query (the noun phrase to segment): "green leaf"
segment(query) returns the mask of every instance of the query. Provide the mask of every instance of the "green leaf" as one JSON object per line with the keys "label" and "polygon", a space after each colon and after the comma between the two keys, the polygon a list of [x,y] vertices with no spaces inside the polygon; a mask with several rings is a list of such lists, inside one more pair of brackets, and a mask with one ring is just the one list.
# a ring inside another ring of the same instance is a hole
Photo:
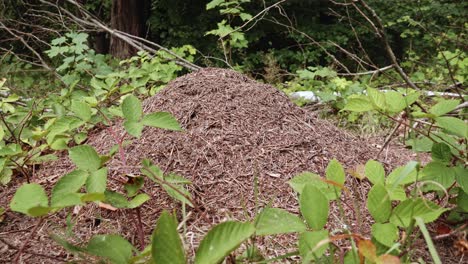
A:
{"label": "green leaf", "polygon": [[4,169],[0,171],[0,184],[4,185],[8,184],[11,180],[11,177],[13,173],[12,169],[8,168],[4,168]]}
{"label": "green leaf", "polygon": [[88,193],[104,193],[106,189],[107,183],[107,175],[108,171],[105,167],[95,171],[91,172],[87,179],[86,184],[86,189]]}
{"label": "green leaf", "polygon": [[456,176],[456,180],[465,193],[468,193],[468,169],[461,167],[455,167],[454,170]]}
{"label": "green leaf", "polygon": [[[168,195],[177,200],[183,203],[187,204],[192,207],[193,207],[193,205],[190,201],[190,200],[185,197],[187,197],[191,198],[191,196],[190,192],[188,192],[184,186],[178,185],[172,185],[172,187],[166,184],[162,184],[163,189],[167,192]],[[174,190],[177,189],[178,191]],[[173,188],[174,186],[175,188],[175,189]]]}
{"label": "green leaf", "polygon": [[82,146],[77,146],[72,148],[69,150],[69,154],[70,158],[76,166],[80,169],[90,171],[94,171],[98,170],[101,166],[101,161],[99,156],[95,150],[94,149],[94,148],[88,145],[80,145]]}
{"label": "green leaf", "polygon": [[75,100],[73,100],[71,104],[71,111],[78,117],[84,121],[89,121],[91,118],[92,113],[91,108],[87,103],[81,101]]}
{"label": "green leaf", "polygon": [[104,201],[105,199],[105,194],[103,193],[85,193],[87,194],[82,194],[80,198],[82,202],[87,202],[100,201]]}
{"label": "green leaf", "polygon": [[378,108],[385,111],[387,110],[387,106],[384,93],[381,92],[375,89],[369,87],[368,89],[367,87],[367,93],[370,98],[372,103]]}
{"label": "green leaf", "polygon": [[244,223],[229,221],[220,224],[211,229],[201,242],[195,256],[195,264],[216,264],[223,260],[226,256],[236,249],[239,245],[255,233],[255,227],[250,223]]}
{"label": "green leaf", "polygon": [[446,130],[456,135],[464,138],[468,137],[468,126],[463,120],[453,117],[439,117],[434,120],[436,120],[436,124]]}
{"label": "green leaf", "polygon": [[386,111],[393,113],[399,113],[403,110],[408,106],[406,103],[405,99],[401,93],[394,91],[388,91],[384,93],[385,99],[385,101],[387,105]]}
{"label": "green leaf", "polygon": [[124,127],[128,134],[129,134],[135,137],[140,138],[142,133],[143,127],[144,129],[143,123],[134,121],[126,120],[123,124]]}
{"label": "green leaf", "polygon": [[114,264],[127,264],[132,256],[133,246],[125,239],[118,235],[96,235],[91,238],[85,250],[85,251],[92,255],[103,257],[110,260]]}
{"label": "green leaf", "polygon": [[206,10],[209,10],[214,8],[218,6],[226,0],[213,0],[209,2],[206,6]]}
{"label": "green leaf", "polygon": [[133,198],[133,199],[128,202],[127,208],[128,208],[132,209],[140,206],[144,203],[150,199],[149,195],[142,193],[143,194],[139,194]]}
{"label": "green leaf", "polygon": [[127,193],[128,198],[129,197],[132,197],[136,195],[143,185],[144,183],[144,178],[141,176],[137,176],[135,177],[130,177],[129,181],[126,183],[125,183],[124,187]]}
{"label": "green leaf", "polygon": [[[318,230],[320,231],[306,232],[302,233],[299,238],[299,252],[303,259],[303,263],[309,263],[312,259],[316,259],[322,256],[326,251],[328,247],[328,242],[324,243],[322,242],[328,240],[328,235],[329,235],[327,230]],[[317,246],[321,241],[324,245]]]}
{"label": "green leaf", "polygon": [[158,220],[152,236],[152,246],[151,251],[154,263],[158,263],[185,264],[186,260],[183,245],[179,235],[177,231],[177,223],[175,217],[166,211],[163,211],[161,215]]}
{"label": "green leaf", "polygon": [[310,227],[317,230],[322,229],[325,224],[327,223],[329,210],[329,203],[327,198],[322,191],[312,184],[308,183],[305,186],[300,196],[300,200],[299,202],[300,206],[300,210],[307,222]]}
{"label": "green leaf", "polygon": [[[331,181],[340,185],[344,185],[345,181],[345,172],[341,164],[336,159],[332,159],[329,163],[326,169],[326,178]],[[341,188],[332,185],[328,186],[330,187],[331,191],[336,193],[338,197],[339,197],[341,190]]]}
{"label": "green leaf", "polygon": [[441,184],[444,188],[448,188],[449,187],[454,183],[456,175],[456,172],[453,167],[449,167],[445,164],[437,161],[433,161],[428,164],[423,168],[421,172],[422,176],[421,178],[424,180],[432,180],[437,182]]}
{"label": "green leaf", "polygon": [[144,116],[142,121],[145,126],[150,126],[169,130],[180,131],[182,130],[178,122],[170,113],[166,112],[155,112]]}
{"label": "green leaf", "polygon": [[460,101],[458,100],[442,100],[442,101],[433,106],[429,109],[429,113],[430,113],[436,116],[441,116],[452,111],[459,105]]}
{"label": "green leaf", "polygon": [[80,193],[65,193],[56,198],[52,198],[51,203],[51,207],[56,208],[61,208],[84,204],[81,198],[82,194]]}
{"label": "green leaf", "polygon": [[105,202],[117,208],[128,208],[129,203],[126,197],[123,195],[119,193],[112,191],[105,191]]}
{"label": "green leaf", "polygon": [[433,141],[430,139],[426,137],[421,137],[423,138],[417,138],[409,139],[406,144],[409,146],[411,146],[412,150],[416,152],[427,152],[431,151],[432,145],[433,145]]}
{"label": "green leaf", "polygon": [[452,158],[451,150],[449,146],[446,144],[442,142],[438,143],[434,143],[431,150],[432,157],[435,161],[436,160],[444,162],[449,162]]}
{"label": "green leaf", "polygon": [[407,165],[398,167],[391,172],[388,176],[386,180],[386,185],[393,185],[394,188],[397,185],[403,185],[407,184],[412,183],[416,180],[417,175],[417,171],[416,168],[418,164],[418,163],[414,161],[410,161]]}
{"label": "green leaf", "polygon": [[76,143],[76,144],[80,144],[84,142],[86,140],[87,136],[87,134],[83,132],[81,132],[74,135],[74,139]]}
{"label": "green leaf", "polygon": [[391,186],[393,185],[387,185],[385,186],[390,198],[390,200],[395,201],[403,201],[407,199],[405,188],[401,185]]}
{"label": "green leaf", "polygon": [[369,111],[374,110],[374,107],[372,103],[365,97],[356,97],[350,96],[344,108],[342,109],[345,110],[355,112],[365,112]]}
{"label": "green leaf", "polygon": [[325,188],[328,186],[324,182],[320,181],[321,177],[319,175],[312,173],[308,172],[304,172],[295,176],[295,177],[288,181],[288,184],[292,187],[294,191],[300,194],[301,194],[304,187],[307,183],[311,183],[317,181],[321,182],[322,184],[321,188]]}
{"label": "green leaf", "polygon": [[376,221],[382,223],[387,221],[390,216],[392,208],[391,203],[390,197],[385,188],[382,184],[375,184],[371,189],[368,194],[367,205],[369,212]]}
{"label": "green leaf", "polygon": [[128,121],[138,122],[140,119],[143,113],[141,103],[139,99],[136,96],[132,95],[128,95],[123,101],[121,106],[122,108],[122,112],[124,116],[124,118]]}
{"label": "green leaf", "polygon": [[372,225],[372,236],[380,243],[388,247],[392,247],[399,236],[399,232],[398,227],[391,223],[376,223]]}
{"label": "green leaf", "polygon": [[383,166],[381,163],[374,160],[370,160],[366,163],[365,168],[365,172],[366,176],[372,184],[376,185],[377,184],[381,184],[383,185],[385,181],[385,171]]}
{"label": "green leaf", "polygon": [[256,234],[261,236],[266,235],[283,234],[297,232],[304,232],[307,228],[303,221],[299,217],[284,210],[276,208],[265,208],[257,217],[255,221]]}
{"label": "green leaf", "polygon": [[28,211],[32,208],[37,207],[48,207],[48,199],[44,189],[41,185],[34,183],[29,184],[25,184],[18,188],[10,203],[10,207],[12,211],[18,212],[32,216]]}
{"label": "green leaf", "polygon": [[414,217],[421,217],[426,224],[435,220],[444,212],[448,210],[440,207],[431,201],[420,198],[416,198],[414,199],[409,199],[402,202],[394,209],[392,214],[390,218],[390,222],[398,226],[408,227]]}
{"label": "green leaf", "polygon": [[28,210],[28,215],[33,217],[37,217],[47,215],[51,210],[51,208],[47,207],[39,206],[35,206],[37,207],[33,207]]}
{"label": "green leaf", "polygon": [[[64,207],[69,206],[74,204],[63,203],[64,200],[71,201],[68,199],[76,199],[76,191],[77,193],[85,183],[88,177],[88,173],[84,171],[80,170],[74,170],[59,179],[56,184],[52,190],[51,207]],[[81,201],[78,195],[78,201]],[[71,195],[69,194],[75,194],[75,196]],[[75,197],[75,198],[69,198],[71,197]]]}

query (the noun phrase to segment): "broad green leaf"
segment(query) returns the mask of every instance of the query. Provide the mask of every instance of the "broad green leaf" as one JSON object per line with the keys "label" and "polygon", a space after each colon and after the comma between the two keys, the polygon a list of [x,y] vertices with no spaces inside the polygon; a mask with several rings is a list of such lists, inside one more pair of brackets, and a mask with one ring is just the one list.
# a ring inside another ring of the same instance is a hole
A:
{"label": "broad green leaf", "polygon": [[132,209],[140,206],[144,203],[150,199],[150,198],[147,194],[143,193],[136,195],[132,200],[131,199],[128,203],[127,208],[128,208]]}
{"label": "broad green leaf", "polygon": [[71,148],[69,151],[69,154],[70,158],[76,166],[80,169],[90,171],[94,171],[98,170],[101,166],[101,161],[99,156],[95,150],[94,149],[94,148],[88,145],[82,145]]}
{"label": "broad green leaf", "polygon": [[416,180],[417,175],[417,171],[416,168],[418,164],[418,163],[414,161],[410,161],[407,165],[398,167],[391,172],[388,176],[386,180],[386,185],[393,185],[393,187],[397,185],[403,185],[407,184],[412,183]]}
{"label": "broad green leaf", "polygon": [[387,106],[386,110],[389,112],[394,113],[399,113],[403,110],[408,106],[402,94],[398,92],[394,91],[388,91],[384,93],[385,101]]}
{"label": "broad green leaf", "polygon": [[407,199],[405,188],[401,185],[391,186],[393,185],[387,185],[385,186],[390,198],[390,200],[395,201],[403,201]]}
{"label": "broad green leaf", "polygon": [[85,193],[87,194],[82,194],[80,198],[82,202],[87,202],[100,201],[104,201],[105,199],[105,194],[103,193]]}
{"label": "broad green leaf", "polygon": [[91,119],[92,111],[90,106],[86,103],[81,101],[75,100],[73,100],[71,104],[71,111],[78,117],[84,121],[88,121]]}
{"label": "broad green leaf", "polygon": [[3,130],[3,126],[0,125],[0,141],[2,141],[4,137],[5,133],[4,128]]}
{"label": "broad green leaf", "polygon": [[314,183],[319,182],[316,184],[320,184],[320,188],[327,188],[327,184],[320,180],[322,178],[318,175],[313,173],[308,172],[304,172],[297,175],[287,182],[292,187],[294,191],[300,194],[301,194],[304,187],[307,183]]}
{"label": "broad green leaf", "polygon": [[449,162],[452,158],[451,150],[449,146],[446,144],[442,142],[438,143],[433,144],[431,151],[432,156],[433,160],[435,160],[443,162]]}
{"label": "broad green leaf", "polygon": [[394,209],[390,218],[390,222],[398,226],[404,227],[408,227],[414,217],[421,217],[426,224],[435,220],[444,212],[448,210],[440,207],[431,201],[420,198],[416,198],[414,199],[409,199],[402,202]]}
{"label": "broad green leaf", "polygon": [[[299,240],[299,252],[303,259],[303,263],[308,263],[312,260],[321,257],[326,251],[328,247],[328,243],[323,242],[328,240],[328,230],[318,230],[320,231],[305,232],[300,235]],[[323,243],[323,245],[318,245],[319,243]]]}
{"label": "broad green leaf", "polygon": [[380,243],[388,247],[392,247],[399,236],[399,232],[398,227],[391,223],[376,223],[372,225],[372,236]]}
{"label": "broad green leaf", "polygon": [[177,223],[175,217],[166,211],[163,211],[161,215],[158,220],[152,236],[152,245],[151,252],[153,259],[154,263],[162,263],[185,264],[186,260],[183,245],[179,235],[177,231]]}
{"label": "broad green leaf", "polygon": [[442,100],[435,105],[433,106],[429,109],[429,113],[430,113],[436,116],[441,116],[452,111],[459,105],[460,101],[458,100]]}
{"label": "broad green leaf", "polygon": [[142,107],[140,100],[135,96],[133,95],[128,95],[123,101],[121,106],[123,115],[124,115],[124,118],[128,121],[138,122],[143,114]]}
{"label": "broad green leaf", "polygon": [[437,182],[441,184],[444,188],[448,188],[449,187],[454,183],[456,175],[456,171],[455,171],[454,167],[450,167],[443,163],[437,161],[433,161],[428,164],[423,168],[421,172],[422,176],[421,179],[424,180],[432,180]]}
{"label": "broad green leaf", "polygon": [[411,146],[412,150],[416,152],[427,152],[431,151],[432,145],[433,145],[433,141],[430,139],[426,137],[421,137],[423,138],[417,138],[409,139],[406,144],[409,146]]}
{"label": "broad green leaf", "polygon": [[382,110],[387,111],[387,106],[384,93],[381,92],[375,89],[369,87],[368,89],[367,87],[367,93],[373,104],[377,107]]}
{"label": "broad green leaf", "polygon": [[108,171],[106,167],[105,167],[96,171],[92,171],[88,177],[86,181],[86,189],[88,193],[104,193],[106,189],[107,183],[107,175]]}
{"label": "broad green leaf", "polygon": [[51,210],[51,208],[50,207],[36,206],[37,207],[33,207],[28,210],[28,215],[33,217],[37,217],[47,215]]}
{"label": "broad green leaf", "polygon": [[322,229],[325,224],[327,223],[329,210],[329,202],[327,198],[322,191],[312,184],[309,183],[305,185],[299,200],[301,214],[302,214],[310,227],[316,230]]}
{"label": "broad green leaf", "polygon": [[74,140],[77,144],[81,144],[82,143],[86,140],[87,136],[87,134],[83,132],[81,132],[74,135]]}
{"label": "broad green leaf", "polygon": [[207,2],[206,9],[207,10],[209,10],[214,8],[218,6],[226,0],[213,0],[211,1],[208,3]]}
{"label": "broad green leaf", "polygon": [[96,235],[91,238],[85,250],[85,251],[92,255],[106,258],[110,260],[114,264],[127,264],[132,256],[133,255],[132,251],[134,250],[133,246],[125,239],[118,235]]}
{"label": "broad green leaf", "polygon": [[41,185],[34,183],[29,184],[24,184],[17,190],[10,203],[10,207],[12,211],[18,212],[29,215],[29,209],[40,206],[41,207],[48,207],[48,199],[44,189]]}
{"label": "broad green leaf", "polygon": [[384,168],[381,163],[374,160],[370,160],[366,163],[365,168],[365,172],[366,176],[372,184],[381,184],[383,185],[385,181],[385,172]]}
{"label": "broad green leaf", "polygon": [[195,256],[195,264],[216,264],[220,262],[229,254],[233,251],[243,242],[255,233],[255,227],[250,223],[245,223],[229,221],[220,224],[211,229],[201,242]]}
{"label": "broad green leaf", "polygon": [[456,180],[457,182],[464,191],[466,193],[468,193],[468,169],[461,167],[455,167],[454,170],[456,176]]}
{"label": "broad green leaf", "polygon": [[387,221],[391,213],[392,207],[390,197],[385,188],[382,184],[375,184],[371,189],[368,194],[367,205],[369,212],[376,221],[382,223]]}
{"label": "broad green leaf", "polygon": [[144,128],[143,123],[136,121],[126,120],[123,124],[124,127],[128,134],[129,134],[135,137],[140,138],[143,128]]}
{"label": "broad green leaf", "polygon": [[369,99],[361,97],[354,97],[350,96],[344,108],[342,109],[345,110],[355,112],[365,112],[369,111],[374,110],[374,106],[373,105],[369,100]]}
{"label": "broad green leaf", "polygon": [[[64,207],[69,205],[62,206],[65,204],[61,202],[64,200],[73,199],[68,197],[77,197],[69,194],[76,194],[81,188],[85,184],[88,174],[86,171],[78,170],[74,170],[59,179],[56,184],[52,190],[51,207]],[[78,201],[80,198],[78,195]]]}
{"label": "broad green leaf", "polygon": [[128,208],[129,203],[126,197],[123,195],[119,193],[112,191],[105,191],[105,202],[117,208]]}
{"label": "broad green leaf", "polygon": [[443,128],[444,129],[456,135],[464,138],[468,137],[468,125],[463,120],[453,117],[439,117],[434,120],[436,120],[436,124]]}
{"label": "broad green leaf", "polygon": [[180,131],[182,130],[178,122],[170,113],[166,112],[156,112],[144,116],[142,121],[145,126],[150,126],[169,130]]}
{"label": "broad green leaf", "polygon": [[8,184],[11,180],[11,177],[13,173],[12,169],[8,168],[4,168],[4,169],[0,171],[0,184],[4,185]]}
{"label": "broad green leaf", "polygon": [[[327,180],[329,180],[340,185],[344,185],[345,181],[345,172],[341,164],[336,159],[332,159],[329,163],[326,169],[326,176]],[[332,185],[327,186],[331,189],[331,191],[336,193],[338,197],[339,197],[341,190],[342,189],[333,185]]]}
{"label": "broad green leaf", "polygon": [[299,217],[284,210],[276,208],[265,208],[257,217],[255,221],[256,234],[261,236],[266,235],[283,234],[297,232],[304,232],[307,228],[303,221]]}
{"label": "broad green leaf", "polygon": [[61,208],[84,204],[81,198],[82,194],[80,193],[64,193],[57,197],[51,199],[51,207],[56,208]]}

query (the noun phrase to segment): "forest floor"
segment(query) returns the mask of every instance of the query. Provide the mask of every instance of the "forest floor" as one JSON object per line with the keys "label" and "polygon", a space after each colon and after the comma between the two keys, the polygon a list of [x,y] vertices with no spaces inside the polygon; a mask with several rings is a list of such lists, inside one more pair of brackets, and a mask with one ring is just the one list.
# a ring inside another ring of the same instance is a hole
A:
{"label": "forest floor", "polygon": [[[141,216],[147,244],[157,219],[162,210],[176,211],[179,221],[184,221],[184,233],[187,252],[193,255],[201,239],[213,225],[226,220],[253,220],[259,208],[270,206],[285,209],[293,213],[299,214],[297,195],[286,182],[300,172],[310,171],[323,176],[329,160],[336,159],[350,170],[370,159],[378,160],[385,165],[387,172],[398,166],[419,158],[395,140],[377,156],[383,143],[381,138],[359,138],[318,117],[315,113],[292,103],[286,95],[269,85],[259,83],[233,71],[218,69],[206,69],[177,78],[155,96],[144,101],[144,112],[168,111],[178,119],[184,131],[174,132],[153,128],[145,128],[140,139],[134,139],[125,147],[127,166],[123,166],[118,154],[108,162],[108,185],[110,190],[123,191],[122,181],[127,181],[126,174],[141,175],[138,167],[143,158],[150,159],[164,171],[178,174],[192,181],[189,190],[197,205],[196,209],[188,207],[182,212],[181,206],[151,182],[146,182],[142,190],[152,198],[141,207]],[[71,208],[47,217],[37,228],[37,234],[30,238],[31,231],[39,221],[8,210],[0,221],[0,262],[10,263],[21,246],[27,240],[28,244],[22,255],[23,263],[55,263],[73,260],[73,256],[65,251],[50,238],[50,234],[58,234],[78,244],[88,241],[95,234],[121,234],[135,245],[139,244],[136,228],[137,218],[134,210],[110,210],[96,204],[87,204],[87,206]],[[73,165],[63,152],[60,159],[37,170],[32,180],[50,190],[60,176],[74,169]],[[270,258],[295,250],[297,240],[294,235],[271,236],[256,240],[261,252],[265,256]],[[369,182],[348,175],[345,183],[352,195],[342,199],[353,199],[361,208],[365,208]],[[345,217],[351,220],[353,231],[369,238],[372,219],[367,212],[356,213],[348,208]],[[93,146],[102,154],[108,153],[115,143],[107,128],[92,131],[87,143]],[[456,256],[450,239],[436,242],[443,263],[459,263],[461,256]],[[9,202],[18,186],[24,183],[24,179],[17,177],[7,186],[0,187],[0,207],[8,208]],[[327,230],[335,230],[343,224],[336,205],[331,205]],[[428,260],[428,251],[421,242],[412,255]],[[123,133],[121,123],[117,122],[112,129],[118,133]],[[292,257],[281,263],[295,263],[299,259]],[[72,215],[72,221],[67,225],[67,215]]]}

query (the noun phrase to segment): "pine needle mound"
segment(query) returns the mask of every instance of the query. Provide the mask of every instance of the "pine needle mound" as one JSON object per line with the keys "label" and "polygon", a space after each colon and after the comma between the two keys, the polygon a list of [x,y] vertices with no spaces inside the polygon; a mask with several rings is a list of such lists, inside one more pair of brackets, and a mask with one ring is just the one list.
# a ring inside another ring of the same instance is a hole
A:
{"label": "pine needle mound", "polygon": [[[177,211],[179,221],[185,221],[188,252],[192,254],[203,236],[213,225],[226,220],[248,221],[255,217],[257,210],[268,205],[298,213],[297,195],[286,182],[295,175],[304,171],[310,171],[323,175],[329,161],[336,158],[348,169],[375,157],[379,150],[370,143],[345,132],[326,121],[317,118],[314,114],[293,104],[286,95],[272,86],[260,83],[232,70],[207,68],[183,76],[171,82],[158,94],[144,101],[144,112],[167,111],[174,115],[181,124],[183,131],[177,132],[148,127],[144,129],[140,139],[131,139],[131,143],[125,147],[128,166],[124,168],[117,154],[108,164],[109,169],[108,182],[109,189],[123,191],[122,182],[126,180],[125,171],[140,174],[139,168],[142,158],[149,158],[166,173],[176,173],[192,181],[189,190],[200,210],[187,207],[186,212],[182,213],[180,204],[172,199],[157,185],[147,180],[142,190],[152,198],[141,207],[141,215],[146,239],[148,243],[157,218],[163,209]],[[77,241],[88,241],[93,234],[118,233],[138,245],[136,226],[137,219],[133,210],[122,210],[112,211],[90,204],[72,211],[77,223],[73,228]],[[64,233],[66,212],[51,216],[38,235],[43,242],[30,244],[40,252],[49,252],[53,249],[60,256],[70,257],[49,238],[48,233]],[[34,181],[51,188],[58,178],[75,168],[66,156],[42,168],[37,174]],[[258,243],[264,254],[271,257],[294,249],[296,242],[294,235],[285,235],[269,239],[262,239]],[[115,144],[108,127],[91,135],[86,143],[95,147],[101,155],[107,153]],[[368,182],[347,177],[347,185],[353,198],[364,208],[366,193],[369,188]],[[410,154],[400,149],[389,148],[385,153],[383,163],[394,166],[402,164],[411,158]],[[350,208],[345,208],[346,217],[358,225],[363,224],[362,232],[368,234],[371,221],[364,213],[358,220]],[[332,206],[327,227],[331,230],[343,224],[336,206]],[[8,226],[5,230],[13,230],[30,227],[32,219],[22,216],[20,222]],[[15,192],[13,187],[4,193],[2,204],[6,204]],[[111,129],[118,134],[124,133],[121,122],[116,122]],[[14,241],[22,241],[26,236],[18,234]]]}

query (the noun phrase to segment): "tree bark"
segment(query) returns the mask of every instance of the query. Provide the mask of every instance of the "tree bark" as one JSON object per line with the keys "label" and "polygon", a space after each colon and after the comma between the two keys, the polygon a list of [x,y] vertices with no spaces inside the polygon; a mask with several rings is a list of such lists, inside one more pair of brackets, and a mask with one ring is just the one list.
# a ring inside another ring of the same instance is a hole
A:
{"label": "tree bark", "polygon": [[[150,6],[148,0],[113,0],[111,12],[111,28],[119,30],[140,37],[144,37],[146,26],[146,22],[149,12]],[[135,55],[137,51],[134,47],[132,47],[127,43],[117,38],[112,37],[110,43],[110,54],[118,58],[124,59]]]}

